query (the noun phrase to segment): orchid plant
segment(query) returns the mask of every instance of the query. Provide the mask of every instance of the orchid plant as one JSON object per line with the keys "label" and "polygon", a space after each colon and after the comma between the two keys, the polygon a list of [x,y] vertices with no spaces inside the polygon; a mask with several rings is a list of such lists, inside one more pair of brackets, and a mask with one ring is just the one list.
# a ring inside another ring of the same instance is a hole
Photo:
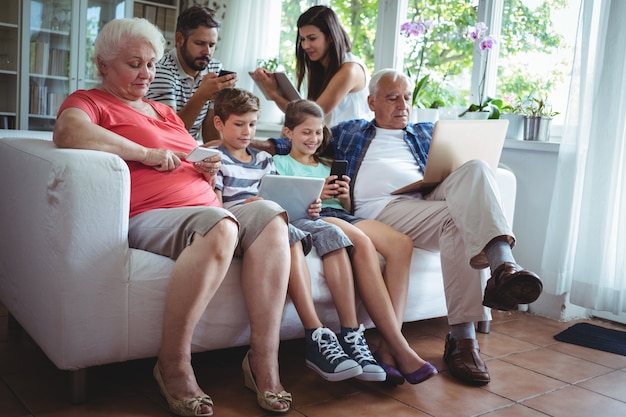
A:
{"label": "orchid plant", "polygon": [[427,35],[429,31],[433,26],[433,21],[429,20],[412,20],[402,24],[400,28],[400,34],[413,41],[413,49],[409,55],[414,56],[420,46],[415,66],[411,69],[407,68],[407,73],[409,77],[414,77],[415,84],[412,97],[412,107],[424,108],[425,106],[422,101],[422,97],[430,81],[430,75],[428,74],[421,76],[423,68],[426,62]]}
{"label": "orchid plant", "polygon": [[462,117],[468,112],[478,112],[488,110],[490,113],[489,118],[499,118],[500,108],[502,105],[502,100],[496,99],[486,96],[485,91],[488,52],[493,49],[497,42],[496,38],[492,36],[485,36],[488,29],[484,22],[479,22],[473,27],[468,27],[464,35],[464,37],[479,45],[482,63],[482,73],[478,87],[478,104],[472,104],[458,116]]}

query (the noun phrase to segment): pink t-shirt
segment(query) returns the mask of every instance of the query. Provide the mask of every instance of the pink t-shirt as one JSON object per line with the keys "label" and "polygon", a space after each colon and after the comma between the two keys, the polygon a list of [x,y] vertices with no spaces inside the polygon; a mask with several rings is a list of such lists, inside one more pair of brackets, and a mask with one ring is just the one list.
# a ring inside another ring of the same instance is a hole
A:
{"label": "pink t-shirt", "polygon": [[[197,146],[197,143],[186,130],[184,124],[174,111],[167,106],[157,102],[144,100],[150,103],[163,120],[158,120],[145,115],[133,109],[115,97],[99,89],[74,91],[62,104],[59,113],[68,108],[77,108],[86,112],[94,123],[143,146],[150,148],[166,149],[188,153]],[[152,209],[192,206],[220,206],[219,200],[210,185],[191,163],[184,161],[175,171],[161,172],[135,161],[126,161],[130,170],[131,182],[130,209],[130,217]]]}

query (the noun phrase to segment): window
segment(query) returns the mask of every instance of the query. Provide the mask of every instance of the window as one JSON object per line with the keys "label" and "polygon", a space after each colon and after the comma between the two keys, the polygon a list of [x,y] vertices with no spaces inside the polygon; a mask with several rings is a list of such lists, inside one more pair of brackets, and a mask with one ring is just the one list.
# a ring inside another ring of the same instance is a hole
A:
{"label": "window", "polygon": [[513,105],[521,103],[528,104],[528,100],[544,100],[549,110],[560,113],[554,117],[554,124],[562,124],[568,101],[570,74],[571,75],[580,0],[556,0],[550,1],[528,0],[504,0],[503,6],[500,50],[497,71],[496,96]]}
{"label": "window", "polygon": [[[522,101],[547,98],[547,104],[558,113],[553,124],[558,129],[566,109],[572,58],[580,0],[386,0],[384,7],[379,7],[377,0],[338,0],[322,1],[302,0],[297,2],[283,1],[279,59],[293,79],[295,42],[297,34],[296,21],[301,13],[313,4],[327,4],[336,11],[353,42],[353,50],[374,72],[377,55],[400,55],[387,59],[383,66],[403,67],[415,80],[429,74],[429,82],[422,98],[422,106],[427,107],[434,103],[453,108],[452,114],[468,105],[471,97],[476,97],[483,68],[479,57],[480,49],[464,36],[465,30],[480,21],[488,26],[487,35],[495,36],[497,43],[486,65],[485,92],[491,97],[501,98],[507,104],[513,105]],[[400,25],[408,21],[432,21],[432,26],[424,37],[409,39],[400,34]],[[376,45],[377,35],[385,40],[386,44]],[[385,22],[380,29],[377,25],[379,21]]]}

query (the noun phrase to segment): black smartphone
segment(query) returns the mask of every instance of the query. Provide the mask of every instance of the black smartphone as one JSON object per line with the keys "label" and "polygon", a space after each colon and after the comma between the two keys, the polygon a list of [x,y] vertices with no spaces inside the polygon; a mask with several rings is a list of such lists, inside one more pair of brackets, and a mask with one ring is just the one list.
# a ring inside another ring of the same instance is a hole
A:
{"label": "black smartphone", "polygon": [[[337,175],[337,179],[342,179],[342,176],[346,174],[347,170],[348,161],[346,160],[336,160],[332,163],[330,175]],[[330,184],[332,184],[336,181],[331,179]]]}
{"label": "black smartphone", "polygon": [[220,77],[231,74],[235,74],[235,72],[234,71],[230,71],[222,69],[218,74],[218,77]]}

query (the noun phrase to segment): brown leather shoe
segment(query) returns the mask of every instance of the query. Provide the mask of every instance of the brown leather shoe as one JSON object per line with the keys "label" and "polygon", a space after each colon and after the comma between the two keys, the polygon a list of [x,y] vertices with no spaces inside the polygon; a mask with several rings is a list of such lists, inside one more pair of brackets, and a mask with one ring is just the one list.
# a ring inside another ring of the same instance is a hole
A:
{"label": "brown leather shoe", "polygon": [[487,282],[484,294],[483,305],[494,309],[503,310],[512,310],[516,309],[518,304],[527,304],[536,300],[541,293],[543,288],[542,283],[538,276],[533,272],[525,270],[513,263],[506,262],[495,269],[491,277]]}
{"label": "brown leather shoe", "polygon": [[479,353],[478,342],[474,339],[462,339],[457,341],[449,334],[447,334],[444,355],[444,360],[453,376],[466,383],[472,385],[484,385],[490,382],[490,376],[487,368]]}

